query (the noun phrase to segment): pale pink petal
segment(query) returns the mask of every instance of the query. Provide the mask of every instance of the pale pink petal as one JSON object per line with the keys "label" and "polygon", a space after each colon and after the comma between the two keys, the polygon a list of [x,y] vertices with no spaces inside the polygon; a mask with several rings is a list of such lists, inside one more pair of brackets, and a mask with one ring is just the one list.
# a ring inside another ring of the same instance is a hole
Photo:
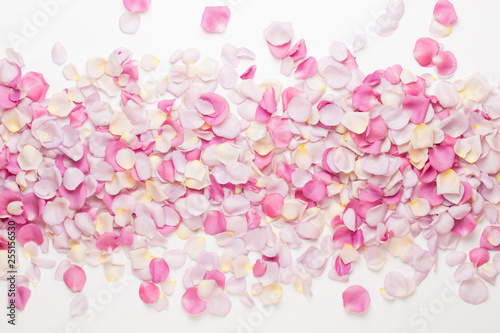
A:
{"label": "pale pink petal", "polygon": [[399,20],[401,19],[403,15],[405,10],[405,6],[403,0],[390,0],[387,5],[386,8],[386,12],[387,16],[393,20]]}
{"label": "pale pink petal", "polygon": [[213,294],[207,301],[206,306],[207,311],[215,315],[223,317],[227,315],[231,309],[232,305],[231,301],[227,295],[220,291]]}
{"label": "pale pink petal", "polygon": [[405,297],[412,293],[415,285],[413,281],[399,272],[394,271],[387,274],[384,281],[384,289],[390,296],[399,298],[400,297]]}
{"label": "pale pink petal", "polygon": [[364,288],[358,285],[354,285],[347,288],[342,294],[344,308],[348,311],[359,313],[365,312],[370,303],[370,297],[368,291]]}
{"label": "pale pink petal", "polygon": [[458,292],[459,296],[467,303],[476,305],[484,302],[488,297],[488,291],[485,284],[480,278],[471,277],[471,278],[462,282],[459,287]]}
{"label": "pale pink petal", "polygon": [[140,14],[131,12],[125,12],[120,16],[119,23],[120,30],[124,33],[129,34],[133,34],[137,32],[139,28],[141,19]]}
{"label": "pale pink petal", "polygon": [[387,14],[381,14],[377,19],[375,23],[375,33],[380,36],[384,37],[388,37],[392,35],[397,28],[399,24],[399,22],[400,21],[391,19]]}
{"label": "pale pink petal", "polygon": [[447,255],[445,260],[447,265],[451,267],[460,265],[460,264],[464,263],[467,257],[467,254],[463,252],[457,251],[455,251],[448,254]]}
{"label": "pale pink petal", "polygon": [[86,295],[82,294],[77,294],[73,299],[70,305],[70,314],[72,317],[75,316],[79,316],[85,314],[88,310],[90,306],[90,302],[88,297]]}
{"label": "pale pink petal", "polygon": [[64,274],[63,278],[65,283],[71,291],[75,292],[80,292],[83,288],[86,282],[86,275],[83,269],[77,266],[70,266],[72,267],[68,268]]}
{"label": "pale pink petal", "polygon": [[202,16],[201,27],[206,31],[212,33],[220,33],[224,32],[229,21],[230,15],[230,10],[228,6],[206,6]]}
{"label": "pale pink petal", "polygon": [[63,64],[67,59],[67,52],[65,48],[61,42],[57,42],[53,45],[51,53],[52,59],[55,64]]}

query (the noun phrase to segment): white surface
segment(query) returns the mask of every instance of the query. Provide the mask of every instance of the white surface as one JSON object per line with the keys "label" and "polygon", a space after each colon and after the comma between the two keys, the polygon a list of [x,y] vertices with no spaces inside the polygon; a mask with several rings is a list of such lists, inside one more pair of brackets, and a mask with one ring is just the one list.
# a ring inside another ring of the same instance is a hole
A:
{"label": "white surface", "polygon": [[[180,281],[176,292],[170,299],[171,310],[159,313],[143,304],[138,297],[139,280],[133,278],[125,281],[127,285],[119,291],[106,281],[102,269],[85,268],[89,279],[83,292],[92,298],[99,298],[93,312],[95,316],[69,318],[69,304],[74,296],[63,283],[52,280],[55,269],[42,270],[42,280],[33,290],[26,310],[18,314],[18,325],[14,328],[6,324],[5,310],[0,310],[0,332],[35,332],[50,333],[75,332],[233,332],[249,333],[288,332],[386,332],[391,333],[436,332],[499,332],[500,289],[489,286],[490,296],[487,302],[478,306],[467,305],[454,294],[457,288],[453,280],[453,270],[444,264],[444,254],[441,250],[438,266],[409,298],[392,302],[385,301],[378,292],[386,273],[393,269],[401,270],[411,275],[413,271],[392,257],[380,273],[367,270],[363,261],[357,262],[348,284],[329,280],[326,272],[312,283],[314,295],[310,302],[290,287],[286,286],[281,304],[262,313],[257,308],[249,309],[233,296],[233,309],[227,317],[221,319],[206,314],[193,319],[180,306],[182,268],[171,272]],[[371,32],[375,19],[385,7],[387,0],[226,0],[231,6],[231,18],[226,33],[218,35],[205,34],[199,26],[204,5],[222,3],[188,0],[154,0],[149,12],[143,16],[139,33],[125,36],[118,28],[118,19],[124,10],[120,0],[67,0],[27,43],[18,46],[24,56],[28,70],[41,71],[52,86],[49,95],[67,85],[61,73],[62,67],[51,63],[50,51],[55,41],[61,41],[68,50],[69,60],[83,71],[86,59],[95,56],[106,56],[117,47],[124,46],[130,48],[138,60],[145,53],[155,53],[167,65],[169,57],[175,49],[196,46],[202,50],[202,57],[210,56],[217,59],[225,42],[250,48],[257,54],[257,81],[273,77],[284,79],[279,73],[279,62],[271,57],[261,33],[272,20],[292,21],[295,32],[294,40],[305,38],[310,55],[320,58],[328,54],[329,43],[337,39],[350,44],[355,34],[364,31],[370,33],[367,47],[357,55],[360,68],[366,73],[398,63],[418,74],[426,72],[411,57],[416,38],[427,36],[434,0],[406,0],[406,12],[396,33],[388,38],[377,37]],[[496,85],[500,77],[500,47],[497,42],[500,37],[499,4],[493,0],[472,1],[456,0],[455,5],[459,18],[451,36],[439,41],[458,58],[458,69],[453,79],[462,78],[477,70]],[[8,40],[15,34],[22,37],[23,17],[30,21],[43,10],[37,0],[0,1],[2,12],[0,23],[0,48],[12,46]],[[350,284],[362,284],[370,293],[372,302],[368,312],[361,316],[348,313],[342,307],[341,293]],[[465,250],[476,246],[481,225],[468,242],[460,244]],[[0,299],[3,305],[6,283],[0,284]],[[251,63],[243,62],[237,69],[240,73]],[[424,310],[431,314],[425,318]]]}

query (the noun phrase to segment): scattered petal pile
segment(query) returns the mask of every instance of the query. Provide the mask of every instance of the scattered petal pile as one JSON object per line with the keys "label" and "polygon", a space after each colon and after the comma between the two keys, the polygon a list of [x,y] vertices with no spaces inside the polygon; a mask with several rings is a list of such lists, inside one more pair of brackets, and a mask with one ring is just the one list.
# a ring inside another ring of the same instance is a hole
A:
{"label": "scattered petal pile", "polygon": [[[8,50],[9,58],[0,60],[0,174],[0,276],[7,275],[7,221],[16,221],[18,240],[29,263],[19,280],[16,306],[22,311],[31,295],[30,284],[37,285],[43,268],[57,267],[56,278],[77,295],[71,304],[71,315],[81,315],[89,308],[89,300],[83,293],[86,282],[85,266],[102,266],[109,282],[122,278],[127,270],[116,254],[123,251],[130,260],[133,274],[141,281],[138,298],[160,311],[166,309],[179,277],[183,286],[182,307],[190,314],[210,313],[225,317],[233,304],[229,295],[236,295],[247,306],[253,306],[257,297],[264,306],[280,302],[284,284],[290,284],[309,300],[314,278],[326,273],[330,279],[346,283],[352,270],[363,263],[376,272],[389,260],[398,260],[414,269],[411,277],[394,270],[387,274],[380,292],[388,300],[409,296],[435,267],[440,250],[454,250],[446,256],[446,264],[457,267],[454,278],[461,298],[472,305],[484,302],[500,268],[500,230],[497,207],[500,201],[500,95],[479,73],[457,81],[437,80],[428,74],[418,76],[396,65],[364,75],[347,46],[337,41],[330,46],[330,56],[320,59],[308,56],[304,39],[295,40],[291,23],[273,22],[263,33],[271,54],[281,60],[281,72],[296,79],[294,86],[286,86],[275,78],[256,83],[253,51],[226,43],[221,53],[221,63],[213,58],[201,59],[199,49],[177,50],[170,58],[171,67],[168,73],[158,73],[158,58],[148,53],[138,62],[126,48],[117,49],[106,58],[89,58],[83,71],[72,64],[64,66],[63,75],[70,83],[67,88],[46,96],[49,86],[40,73],[22,73],[22,57]],[[413,55],[422,67],[436,66],[439,75],[451,76],[457,67],[455,58],[430,37],[417,40]],[[370,295],[365,288],[353,284],[342,295],[345,310],[361,313],[369,307]],[[201,25],[208,32],[223,32],[229,18],[228,7],[207,7]],[[402,1],[391,1],[379,30],[387,36],[405,11]],[[149,8],[150,1],[123,1],[128,12],[121,28],[132,32],[135,17]],[[457,20],[451,3],[439,0],[434,11],[435,21],[448,26]],[[466,253],[455,250],[461,239],[468,238],[481,234],[478,246]],[[63,64],[68,56],[59,42],[51,51],[55,63]],[[68,257],[59,263],[44,256],[50,245]],[[167,247],[169,238],[185,240],[183,249]],[[207,250],[208,241],[214,241],[221,249],[215,253]],[[186,266],[182,276],[175,269]]]}

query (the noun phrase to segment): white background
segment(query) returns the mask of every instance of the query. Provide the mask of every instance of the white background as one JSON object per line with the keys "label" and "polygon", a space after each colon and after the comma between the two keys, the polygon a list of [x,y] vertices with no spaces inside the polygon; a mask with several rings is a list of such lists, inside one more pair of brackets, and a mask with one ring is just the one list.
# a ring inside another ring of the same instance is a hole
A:
{"label": "white background", "polygon": [[[90,297],[98,300],[94,318],[69,316],[69,306],[73,295],[64,284],[53,279],[55,269],[42,270],[42,280],[33,290],[26,310],[18,314],[18,325],[14,328],[6,324],[5,309],[0,310],[0,332],[35,332],[48,333],[77,332],[222,332],[260,333],[275,332],[385,332],[389,333],[438,332],[500,332],[500,290],[489,285],[490,295],[488,301],[478,306],[467,305],[454,294],[457,287],[453,280],[453,270],[443,263],[444,253],[440,252],[438,268],[406,299],[389,302],[384,300],[378,291],[387,272],[396,269],[412,274],[397,258],[391,258],[381,272],[369,272],[362,260],[356,264],[348,284],[327,279],[327,272],[313,282],[314,295],[310,302],[290,287],[286,286],[281,304],[262,313],[258,308],[247,308],[236,298],[232,298],[234,308],[226,318],[218,318],[208,315],[191,317],[181,308],[180,300],[183,290],[181,284],[170,298],[171,310],[159,313],[142,303],[138,296],[139,281],[134,278],[125,281],[127,285],[118,292],[113,292],[101,269],[86,268],[88,280],[83,292]],[[68,86],[61,74],[62,67],[52,63],[50,53],[53,44],[59,40],[67,47],[70,61],[84,72],[86,59],[95,56],[106,56],[117,47],[125,46],[131,49],[138,60],[145,53],[153,53],[162,60],[161,68],[168,68],[168,58],[175,49],[196,46],[202,50],[202,57],[208,56],[218,59],[221,47],[227,42],[250,48],[257,54],[257,81],[269,78],[285,80],[279,73],[279,62],[271,57],[261,33],[273,20],[292,22],[295,32],[294,41],[304,37],[310,54],[320,58],[328,54],[329,43],[338,39],[351,45],[355,33],[364,32],[370,36],[367,47],[356,55],[360,68],[366,73],[398,63],[418,74],[426,72],[411,57],[416,38],[427,36],[435,0],[405,0],[406,11],[397,31],[389,38],[376,37],[372,31],[375,19],[385,8],[386,0],[226,0],[231,6],[231,18],[225,34],[207,34],[199,26],[204,6],[220,4],[225,2],[182,0],[153,0],[149,12],[143,16],[139,33],[125,36],[118,28],[118,18],[125,10],[120,0],[66,0],[36,32],[16,48],[24,55],[28,70],[41,71],[52,87],[48,95]],[[452,35],[441,40],[445,49],[453,51],[458,60],[458,69],[453,79],[463,78],[477,70],[496,86],[500,78],[500,21],[497,16],[500,8],[496,0],[454,0],[459,18]],[[11,38],[23,36],[24,19],[31,22],[43,9],[37,0],[0,0],[0,48],[12,47]],[[370,292],[372,304],[364,315],[348,314],[342,307],[341,293],[350,284],[362,284]],[[476,246],[482,225],[461,245],[465,250]],[[184,268],[170,273],[180,281],[187,263]],[[4,281],[0,285],[1,305],[6,294]],[[238,68],[240,73],[252,63],[244,62]],[[432,315],[426,319],[418,311],[427,311]],[[173,240],[169,248],[174,248],[177,242]],[[452,298],[448,304],[442,300]]]}

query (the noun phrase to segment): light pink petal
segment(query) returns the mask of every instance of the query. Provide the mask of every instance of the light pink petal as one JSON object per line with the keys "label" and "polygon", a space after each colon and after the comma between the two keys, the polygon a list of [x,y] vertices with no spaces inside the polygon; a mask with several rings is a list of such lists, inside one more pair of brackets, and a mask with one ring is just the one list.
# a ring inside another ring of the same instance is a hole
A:
{"label": "light pink petal", "polygon": [[86,275],[84,271],[81,267],[77,266],[70,266],[72,267],[68,268],[64,274],[63,278],[65,283],[68,287],[71,290],[76,293],[76,292],[80,292],[83,288],[86,282]]}
{"label": "light pink petal", "polygon": [[235,87],[238,80],[238,73],[232,68],[226,66],[222,66],[219,70],[218,75],[219,81],[221,85],[224,89],[231,89]]}
{"label": "light pink petal", "polygon": [[383,37],[388,37],[392,35],[397,28],[399,24],[399,22],[400,21],[391,19],[387,14],[381,14],[377,19],[375,23],[375,33],[380,36]]}
{"label": "light pink petal", "polygon": [[70,314],[72,317],[75,316],[79,316],[85,314],[88,310],[90,306],[90,302],[88,297],[86,295],[82,294],[77,294],[73,299],[70,305]]}
{"label": "light pink petal", "polygon": [[160,295],[160,291],[158,287],[154,284],[150,282],[142,282],[140,286],[139,291],[139,295],[142,301],[147,304],[151,304],[155,303],[158,299]]}
{"label": "light pink petal", "polygon": [[223,232],[226,230],[226,226],[227,224],[226,219],[223,214],[219,211],[215,210],[208,210],[207,215],[203,225],[204,225],[205,232],[210,235],[215,235]]}
{"label": "light pink petal", "polygon": [[406,277],[401,273],[396,271],[392,271],[386,275],[384,282],[384,289],[387,294],[393,297],[405,297],[413,292],[414,286],[414,281]]}
{"label": "light pink petal", "polygon": [[306,97],[300,96],[296,96],[290,100],[287,111],[290,118],[298,122],[305,122],[309,119],[311,112],[312,105],[310,101]]}
{"label": "light pink petal", "polygon": [[201,27],[206,31],[212,33],[220,33],[224,32],[228,23],[230,16],[230,10],[228,6],[206,6],[202,16]]}
{"label": "light pink petal", "polygon": [[149,8],[151,4],[151,0],[123,0],[123,3],[127,10],[133,13],[142,13],[146,12]]}
{"label": "light pink petal", "polygon": [[370,297],[368,291],[364,288],[358,285],[354,285],[347,288],[342,294],[344,308],[348,311],[359,313],[365,312],[370,303]]}
{"label": "light pink petal", "polygon": [[51,53],[52,59],[55,64],[63,64],[67,59],[67,52],[65,48],[61,42],[57,42],[53,45]]}
{"label": "light pink petal", "polygon": [[436,21],[444,25],[448,25],[452,24],[457,21],[458,18],[453,5],[450,1],[446,0],[438,0],[435,5],[433,13],[433,15]]}
{"label": "light pink petal", "polygon": [[460,264],[464,263],[467,257],[467,254],[463,252],[457,251],[455,251],[448,254],[447,255],[445,260],[447,265],[451,267],[460,265]]}
{"label": "light pink petal", "polygon": [[386,12],[387,16],[393,20],[399,20],[401,19],[403,15],[405,10],[405,6],[403,0],[390,0],[387,5],[386,8]]}
{"label": "light pink petal", "polygon": [[188,313],[193,314],[198,314],[206,310],[207,303],[199,298],[197,292],[197,288],[195,287],[191,287],[186,290],[181,299],[181,303],[184,308]]}
{"label": "light pink petal", "polygon": [[221,292],[215,292],[208,300],[206,306],[207,311],[215,315],[223,317],[227,315],[231,309],[232,305],[231,301],[227,295],[220,291]]}
{"label": "light pink petal", "polygon": [[438,43],[433,39],[426,37],[424,37],[417,40],[413,51],[413,55],[415,59],[421,66],[425,67],[429,67],[433,65],[433,59],[438,55],[440,48]]}
{"label": "light pink petal", "polygon": [[457,61],[455,57],[452,52],[448,51],[443,51],[433,58],[433,62],[436,67],[438,74],[444,77],[448,77],[453,75],[457,68]]}
{"label": "light pink petal", "polygon": [[473,277],[469,279],[462,282],[459,287],[458,292],[459,296],[467,303],[475,305],[482,303],[488,298],[488,291],[486,286],[482,280],[478,278]]}
{"label": "light pink petal", "polygon": [[125,12],[120,16],[119,23],[120,30],[124,33],[129,34],[133,34],[137,32],[139,28],[141,19],[140,14],[131,12]]}

